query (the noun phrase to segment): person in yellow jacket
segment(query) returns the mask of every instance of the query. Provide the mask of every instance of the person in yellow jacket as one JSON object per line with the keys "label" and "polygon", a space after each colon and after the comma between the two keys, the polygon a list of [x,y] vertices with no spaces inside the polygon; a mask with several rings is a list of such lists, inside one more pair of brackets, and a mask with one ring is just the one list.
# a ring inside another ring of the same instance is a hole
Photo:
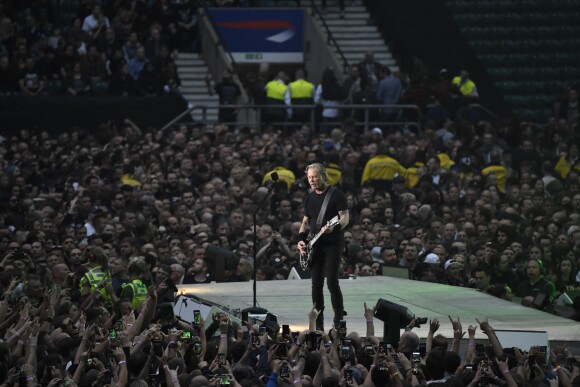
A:
{"label": "person in yellow jacket", "polygon": [[287,76],[283,71],[280,71],[274,79],[267,83],[265,87],[266,95],[266,104],[272,106],[263,110],[263,120],[267,122],[285,122],[287,116],[285,99],[287,88],[286,82]]}
{"label": "person in yellow jacket", "polygon": [[388,188],[395,175],[406,176],[406,169],[395,159],[385,154],[378,154],[367,161],[363,173],[361,180],[361,185],[365,185],[365,183],[369,182],[374,185],[382,186],[382,188]]}
{"label": "person in yellow jacket", "polygon": [[567,154],[563,154],[558,161],[555,167],[555,171],[559,174],[560,178],[566,179],[572,170],[580,171],[580,160],[578,146],[575,144],[571,144]]}
{"label": "person in yellow jacket", "polygon": [[114,303],[118,300],[113,289],[111,281],[111,274],[108,265],[108,259],[103,249],[95,246],[88,246],[83,252],[87,265],[88,270],[81,278],[79,286],[80,290],[82,296],[87,296],[96,292],[98,292],[101,298],[108,304]]}
{"label": "person in yellow jacket", "polygon": [[[285,96],[285,101],[288,106],[313,105],[314,101],[314,85],[310,82],[306,80],[304,70],[298,69],[295,74],[295,80],[288,85]],[[295,122],[310,122],[310,109],[304,108],[288,108],[287,110],[289,119]]]}
{"label": "person in yellow jacket", "polygon": [[121,292],[121,298],[130,300],[133,309],[138,310],[146,299],[148,290],[144,282],[148,274],[147,271],[147,264],[144,257],[133,257],[129,265],[128,271],[130,282],[123,285],[123,288]]}
{"label": "person in yellow jacket", "polygon": [[501,193],[506,193],[506,187],[508,175],[508,171],[506,167],[500,164],[492,164],[482,168],[481,173],[484,177],[494,173],[497,179],[497,187]]}
{"label": "person in yellow jacket", "polygon": [[290,189],[294,183],[296,179],[295,175],[292,171],[287,169],[283,167],[277,167],[265,174],[262,181],[262,185],[266,186],[268,183],[272,182],[272,175],[275,171],[278,175],[278,179],[283,182],[287,184],[288,189]]}
{"label": "person in yellow jacket", "polygon": [[475,98],[479,97],[476,85],[469,77],[470,75],[466,70],[462,70],[459,76],[453,77],[452,84],[456,86],[464,97]]}

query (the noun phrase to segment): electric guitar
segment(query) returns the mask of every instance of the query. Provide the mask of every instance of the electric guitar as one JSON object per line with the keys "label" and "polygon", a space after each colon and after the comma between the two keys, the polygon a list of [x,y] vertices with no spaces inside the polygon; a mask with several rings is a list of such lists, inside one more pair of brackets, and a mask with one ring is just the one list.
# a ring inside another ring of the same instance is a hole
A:
{"label": "electric guitar", "polygon": [[339,224],[339,217],[338,215],[333,218],[329,220],[323,228],[316,234],[312,236],[312,235],[308,237],[308,242],[306,246],[306,251],[300,254],[300,265],[303,270],[306,270],[310,268],[312,264],[313,254],[313,248],[315,244],[318,240],[324,233],[324,227],[331,228]]}

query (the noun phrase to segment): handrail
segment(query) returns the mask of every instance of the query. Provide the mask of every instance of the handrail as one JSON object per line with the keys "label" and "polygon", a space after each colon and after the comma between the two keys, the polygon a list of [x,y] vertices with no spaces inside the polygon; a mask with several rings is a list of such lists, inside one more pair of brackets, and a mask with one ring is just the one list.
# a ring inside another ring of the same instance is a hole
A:
{"label": "handrail", "polygon": [[[416,134],[421,134],[421,125],[419,120],[415,121],[398,121],[388,122],[377,120],[371,120],[370,116],[373,109],[396,109],[401,113],[405,111],[411,111],[421,118],[421,111],[417,105],[394,105],[368,104],[362,105],[342,104],[334,106],[332,108],[350,110],[363,111],[364,115],[364,119],[354,125],[367,127],[374,126],[381,126],[385,127],[394,126],[404,126],[416,128]],[[316,125],[315,109],[318,105],[313,104],[309,105],[256,105],[246,104],[244,105],[227,105],[226,109],[255,110],[256,112],[254,121],[248,120],[244,121],[240,119],[236,122],[227,122],[224,124],[242,126],[253,125],[258,128],[261,128],[263,113],[263,109],[284,109],[309,110],[309,123],[315,132]],[[205,105],[195,105],[166,125],[163,129],[174,124],[189,112],[200,108],[203,111],[201,124],[207,125],[207,111],[211,109],[218,110],[225,107],[209,107]],[[298,125],[301,123],[285,120],[281,120],[271,124],[275,126],[289,126]],[[331,125],[340,124],[340,120],[329,122],[323,122]]]}
{"label": "handrail", "polygon": [[491,117],[492,117],[497,120],[498,120],[501,118],[498,116],[486,107],[480,104],[469,104],[468,106],[471,108],[477,108],[481,110]]}
{"label": "handrail", "polygon": [[207,113],[208,107],[205,105],[193,105],[189,104],[187,109],[174,118],[166,124],[161,128],[161,131],[164,131],[172,126],[180,120],[187,115],[192,113],[194,111],[200,109],[202,112],[202,122],[207,122]]}
{"label": "handrail", "polygon": [[327,36],[327,43],[333,45],[336,49],[343,63],[344,68],[343,69],[343,74],[348,74],[348,61],[329,28],[323,15],[320,11],[318,7],[314,2],[314,0],[311,0],[311,6],[313,10],[319,18],[326,32]]}

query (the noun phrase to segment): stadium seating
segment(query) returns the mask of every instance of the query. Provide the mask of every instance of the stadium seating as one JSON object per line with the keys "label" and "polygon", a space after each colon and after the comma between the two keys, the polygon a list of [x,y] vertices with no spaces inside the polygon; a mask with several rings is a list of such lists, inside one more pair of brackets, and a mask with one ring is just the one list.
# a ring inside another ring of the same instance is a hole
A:
{"label": "stadium seating", "polygon": [[464,35],[505,98],[510,103],[517,118],[543,122],[551,112],[551,103],[559,95],[565,86],[576,83],[580,72],[580,2],[569,0],[531,0],[448,0],[447,6]]}

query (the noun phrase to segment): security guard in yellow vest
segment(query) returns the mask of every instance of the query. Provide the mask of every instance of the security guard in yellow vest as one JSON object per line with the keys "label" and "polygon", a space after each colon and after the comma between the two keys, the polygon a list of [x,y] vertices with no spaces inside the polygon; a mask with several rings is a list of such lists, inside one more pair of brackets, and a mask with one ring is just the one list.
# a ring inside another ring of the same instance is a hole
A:
{"label": "security guard in yellow vest", "polygon": [[457,86],[459,90],[464,97],[468,97],[475,98],[479,97],[478,93],[477,88],[474,82],[469,79],[469,74],[466,70],[462,70],[459,76],[454,77],[452,81],[453,85]]}
{"label": "security guard in yellow vest", "polygon": [[143,257],[135,257],[132,258],[128,268],[128,272],[131,282],[124,284],[121,293],[121,298],[130,300],[132,307],[136,310],[145,302],[148,290],[146,285],[142,282],[147,273],[147,263]]}
{"label": "security guard in yellow vest", "polygon": [[89,246],[83,252],[89,268],[88,270],[81,278],[79,286],[82,297],[92,294],[97,290],[100,294],[101,298],[107,303],[113,303],[117,300],[112,287],[111,280],[111,275],[108,266],[107,258],[103,249],[97,247]]}
{"label": "security guard in yellow vest", "polygon": [[[285,101],[287,105],[297,106],[304,105],[313,105],[314,89],[314,85],[304,79],[306,75],[302,69],[298,69],[295,74],[295,81],[290,83],[287,89],[285,97]],[[291,120],[295,122],[305,122],[310,121],[310,109],[304,108],[303,109],[297,108],[288,108],[288,115]]]}
{"label": "security guard in yellow vest", "polygon": [[123,285],[123,294],[126,288],[130,288],[132,295],[130,299],[131,301],[132,308],[136,310],[145,302],[147,295],[148,290],[145,284],[139,279],[135,279],[129,283]]}
{"label": "security guard in yellow vest", "polygon": [[285,107],[285,98],[287,87],[285,83],[286,77],[285,73],[280,71],[275,79],[267,83],[265,88],[266,94],[266,105],[272,105],[273,107],[264,109],[263,119],[267,122],[285,122],[287,114]]}

